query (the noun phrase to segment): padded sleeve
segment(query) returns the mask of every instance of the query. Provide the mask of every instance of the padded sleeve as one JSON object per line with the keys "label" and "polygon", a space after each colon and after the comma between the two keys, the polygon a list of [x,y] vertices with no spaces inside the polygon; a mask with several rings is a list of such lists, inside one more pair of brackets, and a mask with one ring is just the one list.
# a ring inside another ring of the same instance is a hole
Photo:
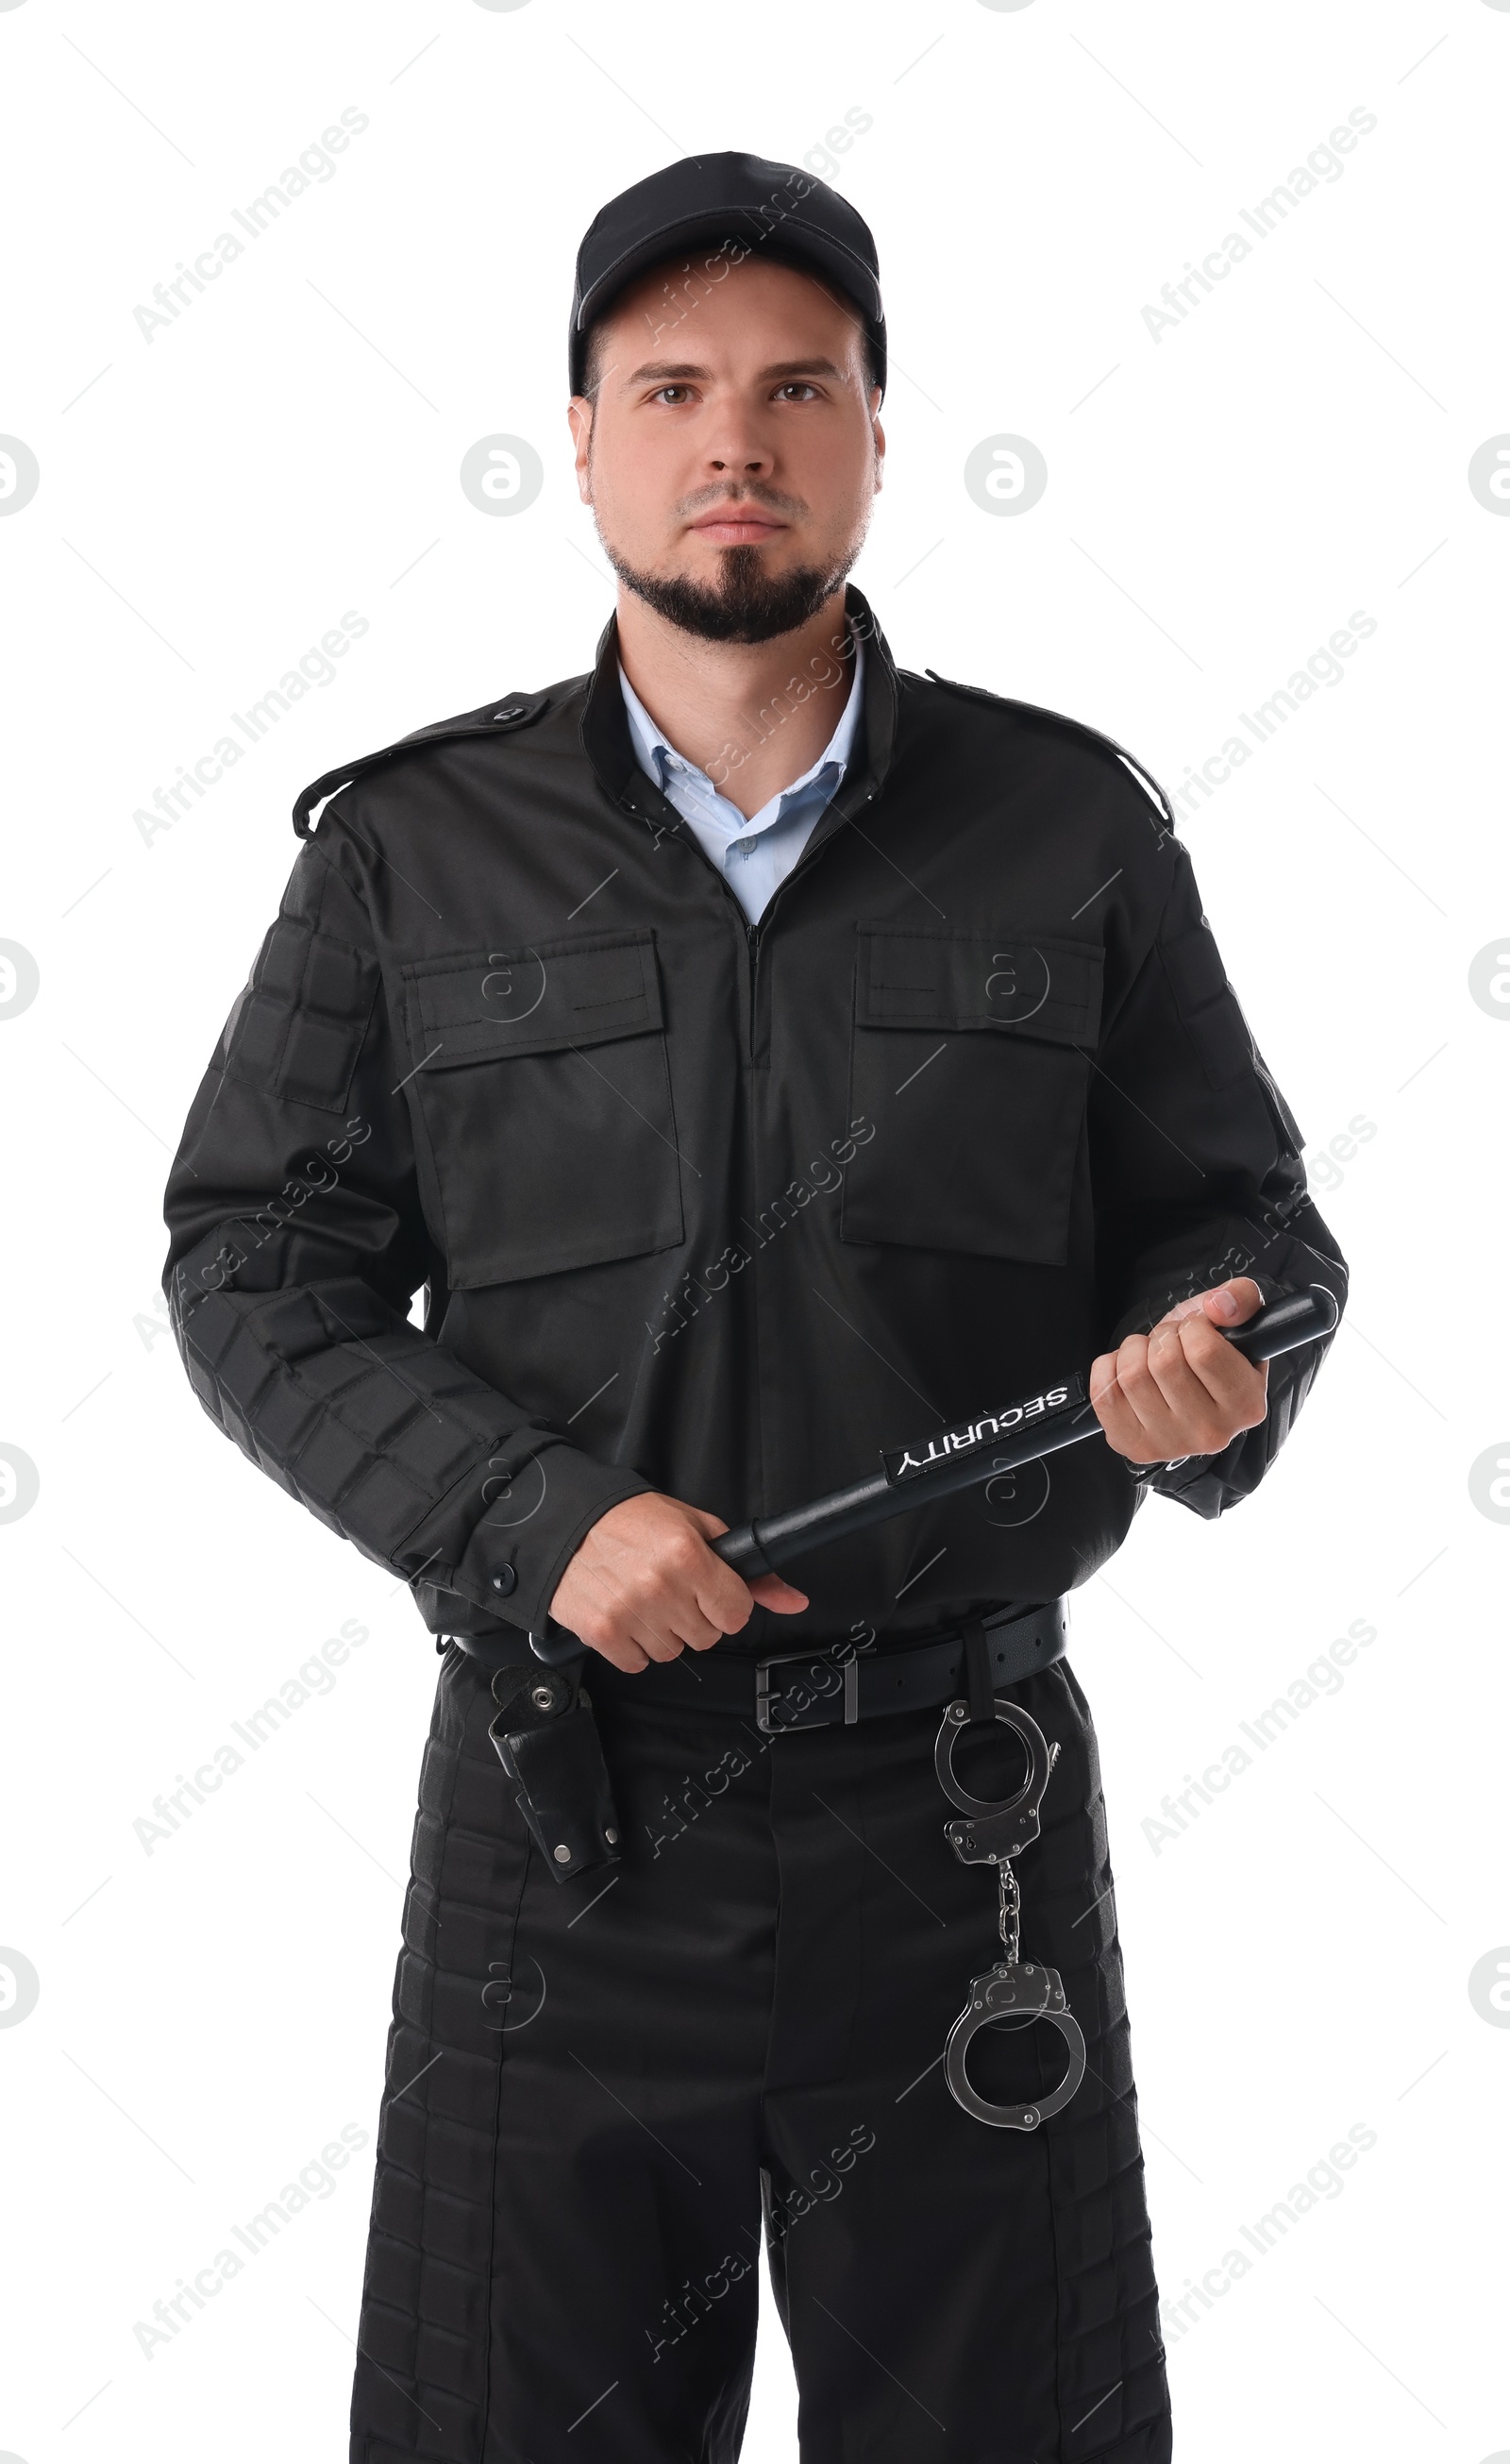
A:
{"label": "padded sleeve", "polygon": [[[653,1485],[631,1467],[605,1465],[574,1447],[408,1319],[410,1298],[439,1267],[423,1217],[402,1082],[406,1066],[390,1037],[377,957],[360,893],[327,857],[332,825],[300,853],[281,906],[192,1105],[165,1198],[170,1246],[163,1282],[184,1366],[206,1411],[252,1460],[334,1530],[412,1585],[422,1579],[519,1627],[542,1630],[560,1573],[587,1529],[612,1504]],[[488,1507],[527,1466],[544,1483],[539,1509],[503,1533],[489,1529]],[[501,1596],[491,1578],[507,1562],[515,1587]]]}
{"label": "padded sleeve", "polygon": [[[1203,913],[1188,852],[1174,847],[1174,874],[1154,941],[1105,1032],[1094,1073],[1089,1117],[1105,1349],[1114,1348],[1128,1331],[1146,1331],[1177,1302],[1241,1273],[1253,1277],[1267,1302],[1320,1282],[1345,1306],[1347,1271],[1335,1241],[1308,1196],[1302,1155],[1303,1136],[1254,1042]],[[1139,1480],[1211,1518],[1254,1490],[1284,1441],[1330,1343],[1330,1336],[1270,1364],[1268,1418],[1218,1454],[1142,1472]]]}

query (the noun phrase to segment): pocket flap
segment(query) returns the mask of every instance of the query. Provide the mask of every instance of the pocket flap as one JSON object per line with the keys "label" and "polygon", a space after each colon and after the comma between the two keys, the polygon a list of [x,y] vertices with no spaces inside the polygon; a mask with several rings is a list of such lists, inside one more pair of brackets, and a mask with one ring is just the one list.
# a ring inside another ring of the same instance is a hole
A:
{"label": "pocket flap", "polygon": [[652,933],[631,932],[468,952],[447,959],[405,966],[406,1028],[412,1048],[432,1070],[499,1056],[559,1050],[661,1029],[663,1017]]}
{"label": "pocket flap", "polygon": [[943,927],[925,931],[861,925],[856,1001],[856,1022],[866,1026],[965,1029],[993,1028],[1057,1043],[1092,1046],[1099,1033],[1105,956],[1101,946],[1007,930],[989,932]]}

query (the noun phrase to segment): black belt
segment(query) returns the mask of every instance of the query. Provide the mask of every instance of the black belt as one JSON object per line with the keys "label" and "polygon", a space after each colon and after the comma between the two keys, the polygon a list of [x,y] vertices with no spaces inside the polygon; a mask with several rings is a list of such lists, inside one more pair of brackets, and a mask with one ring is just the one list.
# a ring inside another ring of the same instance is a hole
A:
{"label": "black belt", "polygon": [[[929,1642],[879,1651],[858,1650],[851,1640],[756,1657],[711,1649],[704,1653],[684,1652],[672,1662],[652,1662],[637,1673],[624,1672],[597,1655],[587,1674],[589,1685],[632,1702],[753,1717],[764,1733],[772,1734],[937,1706],[971,1691],[965,1631],[958,1627]],[[1032,1611],[978,1620],[992,1686],[1011,1686],[1056,1661],[1066,1651],[1066,1615],[1062,1599]]]}

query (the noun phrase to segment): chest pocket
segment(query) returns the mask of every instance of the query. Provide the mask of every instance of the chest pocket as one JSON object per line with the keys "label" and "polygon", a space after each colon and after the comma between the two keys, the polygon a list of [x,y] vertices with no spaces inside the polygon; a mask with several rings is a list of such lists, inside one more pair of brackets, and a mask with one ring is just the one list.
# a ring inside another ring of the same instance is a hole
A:
{"label": "chest pocket", "polygon": [[679,1163],[654,938],[648,931],[601,934],[504,950],[483,950],[405,967],[405,1025],[413,1066],[409,1088],[427,1134],[439,1189],[450,1286],[460,1289],[520,1280],[661,1249],[684,1237]]}
{"label": "chest pocket", "polygon": [[1018,933],[940,928],[922,932],[861,925],[856,967],[851,1064],[851,1113],[875,1125],[846,1173],[840,1230],[843,1240],[935,1248],[1049,1265],[1065,1263],[1074,1172],[1100,1016],[1104,959],[1101,946]]}

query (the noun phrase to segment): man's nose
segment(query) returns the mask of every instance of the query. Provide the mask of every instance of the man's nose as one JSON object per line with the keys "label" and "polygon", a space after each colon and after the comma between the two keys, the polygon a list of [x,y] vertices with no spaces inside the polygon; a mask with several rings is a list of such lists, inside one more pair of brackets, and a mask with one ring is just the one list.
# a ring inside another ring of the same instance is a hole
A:
{"label": "man's nose", "polygon": [[730,405],[708,443],[708,468],[721,477],[736,479],[769,478],[775,467],[776,456],[773,448],[745,411]]}

